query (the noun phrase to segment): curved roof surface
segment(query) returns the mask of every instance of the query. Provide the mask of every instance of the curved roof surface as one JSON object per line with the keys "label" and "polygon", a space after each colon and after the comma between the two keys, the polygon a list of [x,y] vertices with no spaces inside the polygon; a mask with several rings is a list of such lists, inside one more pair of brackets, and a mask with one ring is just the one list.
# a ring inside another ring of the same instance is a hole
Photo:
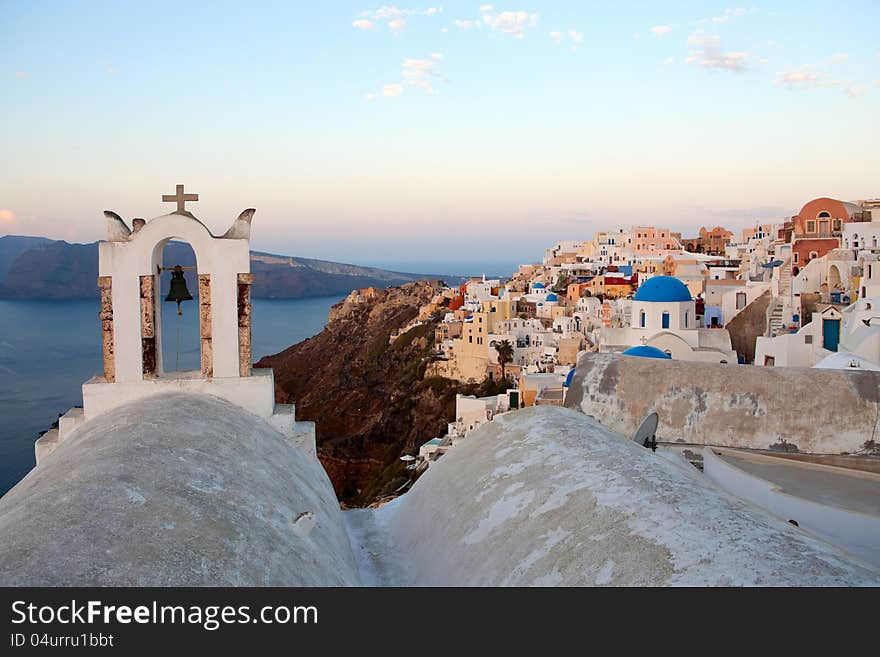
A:
{"label": "curved roof surface", "polygon": [[648,279],[640,285],[634,297],[634,301],[659,302],[684,302],[692,300],[690,292],[686,285],[676,278],[669,276],[655,276]]}
{"label": "curved roof surface", "polygon": [[357,567],[334,491],[320,463],[292,446],[262,419],[214,396],[174,393],[153,396],[116,408],[85,423],[0,500],[0,584],[22,586],[337,586],[358,584]]}
{"label": "curved roof surface", "polygon": [[375,512],[392,548],[378,553],[403,569],[405,579],[397,585],[494,586],[612,585],[619,586],[694,585],[713,586],[870,585],[880,583],[878,571],[760,509],[727,494],[680,460],[649,451],[575,410],[550,406],[537,406],[497,416],[477,429],[424,473],[409,492]]}
{"label": "curved roof surface", "polygon": [[671,359],[671,356],[656,347],[644,345],[638,345],[630,348],[622,352],[623,355],[662,359]]}

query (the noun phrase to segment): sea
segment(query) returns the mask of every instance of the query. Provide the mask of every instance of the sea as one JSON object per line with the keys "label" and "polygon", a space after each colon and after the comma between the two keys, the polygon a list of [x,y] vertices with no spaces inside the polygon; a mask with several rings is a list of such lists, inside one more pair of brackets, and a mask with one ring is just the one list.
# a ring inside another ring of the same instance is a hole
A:
{"label": "sea", "polygon": [[[102,370],[101,338],[98,300],[0,300],[0,495],[4,494],[34,467],[34,443],[41,431],[48,429],[57,418],[71,407],[82,405],[81,384]],[[254,299],[252,303],[253,361],[277,353],[320,332],[326,323],[330,307],[341,300],[341,296],[289,300]],[[163,361],[166,371],[199,369],[198,312],[195,302],[184,302],[179,316],[172,303],[163,304]]]}

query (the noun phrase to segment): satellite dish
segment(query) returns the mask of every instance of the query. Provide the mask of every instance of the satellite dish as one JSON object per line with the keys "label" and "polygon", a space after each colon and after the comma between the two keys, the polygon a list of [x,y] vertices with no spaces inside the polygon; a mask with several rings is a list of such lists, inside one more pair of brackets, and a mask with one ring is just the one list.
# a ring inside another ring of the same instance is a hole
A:
{"label": "satellite dish", "polygon": [[642,446],[656,451],[657,446],[657,442],[655,434],[659,423],[659,417],[656,412],[652,412],[644,419],[633,437],[633,441]]}

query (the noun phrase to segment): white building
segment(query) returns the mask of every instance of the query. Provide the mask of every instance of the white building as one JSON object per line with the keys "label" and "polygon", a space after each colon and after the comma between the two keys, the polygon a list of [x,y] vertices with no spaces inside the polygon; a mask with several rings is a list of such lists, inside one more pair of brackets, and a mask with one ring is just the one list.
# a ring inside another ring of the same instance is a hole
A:
{"label": "white building", "polygon": [[603,327],[601,333],[600,350],[618,352],[637,345],[653,346],[668,354],[674,359],[712,362],[737,363],[737,356],[731,345],[729,333],[723,329],[702,329],[697,326],[694,302],[688,289],[681,281],[669,276],[655,276],[642,283],[631,301],[630,324],[621,328]]}

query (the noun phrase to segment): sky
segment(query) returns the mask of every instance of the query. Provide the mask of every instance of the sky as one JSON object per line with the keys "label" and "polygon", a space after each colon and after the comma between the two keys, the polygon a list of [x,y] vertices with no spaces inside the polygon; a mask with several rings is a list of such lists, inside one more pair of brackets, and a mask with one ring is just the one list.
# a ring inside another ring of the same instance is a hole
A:
{"label": "sky", "polygon": [[216,233],[222,233],[243,208],[255,207],[252,249],[422,272],[507,273],[519,262],[539,261],[545,247],[560,239],[590,239],[596,230],[646,223],[694,234],[702,224],[740,228],[792,214],[813,197],[828,196],[848,200],[880,196],[880,42],[876,37],[879,2],[770,2],[743,6],[701,2],[422,2],[383,5],[366,2],[78,2],[0,1],[0,70],[2,169],[0,177],[0,234],[30,234],[81,242],[103,238],[105,208],[126,217],[154,217],[174,209],[160,200],[180,182],[201,198],[187,207]]}

